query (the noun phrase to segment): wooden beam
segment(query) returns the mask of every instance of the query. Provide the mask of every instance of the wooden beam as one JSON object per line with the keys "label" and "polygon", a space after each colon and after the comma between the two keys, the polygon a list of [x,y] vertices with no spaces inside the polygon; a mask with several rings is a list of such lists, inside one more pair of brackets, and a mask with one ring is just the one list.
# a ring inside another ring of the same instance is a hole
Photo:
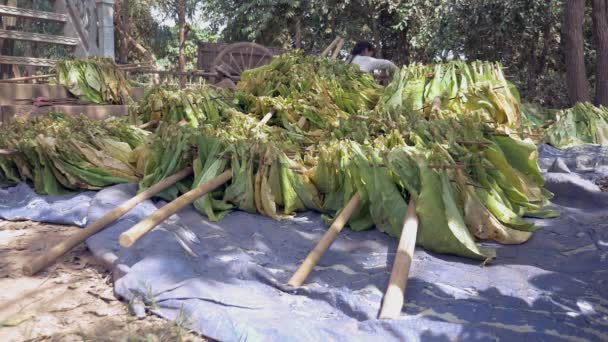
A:
{"label": "wooden beam", "polygon": [[64,23],[67,22],[67,15],[65,14],[33,10],[9,6],[0,5],[0,16],[9,16],[22,18],[29,19],[34,19],[51,21],[62,22]]}
{"label": "wooden beam", "polygon": [[52,67],[56,65],[56,60],[40,58],[25,57],[9,56],[4,56],[0,55],[0,64],[19,65],[26,65],[44,67]]}
{"label": "wooden beam", "polygon": [[0,30],[0,38],[5,39],[11,39],[15,40],[36,42],[41,43],[45,43],[57,45],[77,46],[79,43],[79,39],[70,37],[55,35],[51,35],[35,33],[17,31],[11,30]]}

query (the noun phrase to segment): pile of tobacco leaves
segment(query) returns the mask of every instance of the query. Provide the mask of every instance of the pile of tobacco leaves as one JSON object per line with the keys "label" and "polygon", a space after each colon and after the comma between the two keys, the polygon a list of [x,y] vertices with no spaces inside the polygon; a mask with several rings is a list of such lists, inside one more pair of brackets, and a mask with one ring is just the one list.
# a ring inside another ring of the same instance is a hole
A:
{"label": "pile of tobacco leaves", "polygon": [[593,144],[608,145],[608,108],[602,106],[597,107],[589,103],[577,103],[574,107],[560,111],[556,115],[556,122],[544,131],[544,142],[559,148],[565,148],[587,144]]}
{"label": "pile of tobacco leaves", "polygon": [[128,104],[130,99],[130,85],[122,71],[117,68],[112,59],[107,58],[91,57],[86,59],[58,61],[55,68],[57,83],[64,86],[75,96],[84,101],[99,104]]}
{"label": "pile of tobacco leaves", "polygon": [[[174,124],[178,119],[160,123],[147,157],[148,166],[139,187],[144,189],[188,165],[194,166],[195,177],[164,192],[163,197],[169,200],[231,169],[234,177],[229,183],[195,202],[195,207],[212,220],[220,220],[232,210],[239,209],[281,220],[301,211],[312,210],[324,213],[329,223],[357,191],[362,195],[361,205],[349,222],[351,229],[362,230],[375,227],[395,237],[400,235],[408,201],[414,197],[422,226],[417,243],[433,251],[480,259],[493,258],[494,251],[477,246],[478,240],[490,240],[508,244],[525,243],[536,228],[522,217],[554,217],[556,213],[542,210],[552,195],[543,188],[543,179],[536,162],[537,150],[533,142],[508,135],[504,131],[520,129],[521,111],[518,96],[504,78],[498,65],[487,63],[454,63],[432,67],[410,66],[399,71],[391,84],[384,89],[376,85],[370,77],[347,65],[332,63],[327,60],[299,55],[288,55],[277,58],[267,66],[246,72],[232,101],[222,101],[219,118],[201,106],[197,109],[196,126]],[[447,82],[432,85],[442,78],[436,75],[452,75],[451,82],[458,82],[458,89],[447,93]],[[410,82],[425,83],[414,105]],[[270,111],[274,117],[265,125],[258,125],[261,118]],[[431,96],[440,97],[441,106],[431,109]],[[408,78],[416,69],[425,76],[417,80]]]}
{"label": "pile of tobacco leaves", "polygon": [[[281,220],[308,209],[323,213],[329,223],[357,191],[363,200],[348,223],[354,231],[376,228],[394,237],[400,236],[408,201],[415,198],[421,226],[417,242],[429,250],[482,260],[494,258],[494,250],[478,246],[479,241],[494,241],[505,244],[525,243],[537,228],[523,217],[555,217],[555,212],[543,210],[552,195],[543,188],[543,179],[537,164],[537,149],[533,142],[508,133],[522,129],[521,105],[516,90],[506,81],[498,64],[477,62],[469,64],[458,62],[428,66],[412,65],[398,71],[392,83],[383,88],[353,66],[299,54],[280,56],[264,67],[245,72],[235,94],[230,95],[208,87],[181,90],[157,88],[150,90],[140,105],[142,121],[159,121],[149,144],[143,134],[123,123],[123,134],[139,137],[120,158],[112,154],[107,156],[126,168],[110,175],[115,178],[103,184],[84,179],[88,187],[99,187],[118,182],[138,180],[142,191],[187,166],[193,166],[194,176],[163,192],[160,197],[170,200],[228,170],[232,170],[233,178],[226,184],[196,201],[193,206],[211,220],[220,220],[232,210],[243,210]],[[78,188],[64,176],[67,161],[82,167],[68,174],[81,180],[80,171],[110,172],[107,166],[98,165],[73,145],[85,144],[98,153],[111,154],[94,137],[117,137],[105,124],[91,125],[97,129],[80,128],[78,138],[31,129],[28,140],[37,158],[27,162],[43,166],[30,166],[30,179],[39,173],[69,189]],[[0,175],[0,179],[25,180],[15,156],[1,159],[1,165],[15,176]],[[46,136],[58,146],[68,146],[51,155],[38,135]],[[0,137],[0,148],[14,148],[23,152],[25,148]],[[48,118],[59,125],[72,126],[71,120]],[[268,123],[260,125],[260,120],[268,113],[274,114]],[[43,180],[36,187],[37,191],[49,193]]]}
{"label": "pile of tobacco leaves", "polygon": [[125,120],[113,119],[102,121],[91,120],[84,117],[71,117],[56,113],[50,114],[30,120],[19,118],[0,126],[0,146],[4,149],[17,151],[17,153],[7,156],[0,156],[0,184],[9,185],[27,181],[32,183],[36,192],[43,194],[56,195],[76,190],[96,190],[113,184],[137,181],[143,175],[136,169],[137,161],[133,159],[133,150],[146,144],[149,134],[130,125]]}

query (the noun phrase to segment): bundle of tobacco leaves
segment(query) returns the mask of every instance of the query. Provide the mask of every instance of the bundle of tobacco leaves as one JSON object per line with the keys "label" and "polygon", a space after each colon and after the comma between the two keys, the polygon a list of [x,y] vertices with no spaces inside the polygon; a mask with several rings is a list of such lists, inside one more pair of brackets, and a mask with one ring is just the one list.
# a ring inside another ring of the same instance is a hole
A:
{"label": "bundle of tobacco leaves", "polygon": [[262,67],[244,72],[237,86],[237,96],[240,100],[243,112],[251,113],[261,118],[269,112],[275,113],[274,122],[292,130],[300,131],[298,124],[304,117],[309,131],[326,130],[337,127],[340,119],[374,108],[381,94],[382,89],[369,74],[361,73],[356,66],[331,61],[327,59],[295,53],[276,57],[271,63]]}
{"label": "bundle of tobacco leaves", "polygon": [[442,108],[448,109],[459,114],[479,113],[486,120],[497,124],[500,128],[510,130],[519,129],[521,124],[521,111],[519,94],[513,85],[505,79],[501,65],[497,63],[481,62],[466,63],[461,61],[455,61],[450,63],[430,65],[411,64],[396,72],[393,81],[388,85],[381,102],[382,110],[398,115],[403,112],[411,113],[416,112],[430,113],[431,103],[438,96],[442,102]]}
{"label": "bundle of tobacco leaves", "polygon": [[55,68],[57,82],[61,85],[66,86],[73,95],[84,101],[100,104],[128,104],[130,99],[130,85],[122,71],[117,68],[112,59],[107,58],[91,57],[86,59],[58,61]]}
{"label": "bundle of tobacco leaves", "polygon": [[608,144],[608,108],[602,106],[597,107],[589,103],[577,103],[573,108],[560,111],[556,114],[556,122],[545,131],[543,141],[558,148],[565,148],[579,145],[590,144],[597,144],[604,145]]}
{"label": "bundle of tobacco leaves", "polygon": [[219,123],[221,118],[231,106],[232,95],[228,91],[219,89],[206,85],[202,85],[181,90],[176,87],[159,86],[148,89],[143,99],[140,101],[139,108],[141,119],[144,123],[152,121],[162,121],[166,123],[177,123],[184,120],[192,127],[198,127],[202,122],[209,121],[215,123]]}
{"label": "bundle of tobacco leaves", "polygon": [[138,181],[140,175],[132,163],[132,151],[146,142],[148,133],[131,126],[122,120],[114,119],[103,121],[90,120],[83,116],[71,117],[56,113],[52,113],[30,120],[19,118],[0,126],[0,148],[18,151],[13,155],[0,157],[0,184],[7,185],[25,181],[31,181],[37,193],[54,195],[76,190],[88,190],[99,189],[114,184]]}

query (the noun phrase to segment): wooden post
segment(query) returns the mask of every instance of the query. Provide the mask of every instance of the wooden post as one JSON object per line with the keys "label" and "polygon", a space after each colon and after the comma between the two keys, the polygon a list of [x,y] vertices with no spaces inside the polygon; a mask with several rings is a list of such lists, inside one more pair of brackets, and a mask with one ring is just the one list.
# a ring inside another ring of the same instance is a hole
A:
{"label": "wooden post", "polygon": [[359,204],[361,199],[361,195],[357,192],[351,199],[326,232],[314,248],[308,255],[296,272],[289,281],[288,284],[294,287],[298,287],[301,286],[318,262],[322,256],[329,248],[348,221]]}
{"label": "wooden post", "polygon": [[416,242],[418,227],[418,220],[416,212],[416,202],[412,198],[409,203],[408,208],[400,238],[388,286],[383,301],[382,308],[380,314],[380,319],[395,319],[399,317],[404,303],[404,296]]}
{"label": "wooden post", "polygon": [[120,235],[119,240],[120,245],[124,247],[131,247],[134,243],[159,224],[172,215],[201,197],[217,188],[228,181],[232,178],[232,170],[229,169],[220,175],[209,181],[204,183],[179,197],[166,205],[141,221],[131,228]]}
{"label": "wooden post", "polygon": [[52,263],[57,259],[71,250],[76,246],[117,220],[140,203],[150,198],[192,174],[192,168],[188,167],[174,175],[166,178],[153,186],[132,198],[120,206],[112,210],[99,219],[73,235],[66,240],[56,245],[44,254],[27,263],[23,268],[24,273],[28,275],[33,275]]}

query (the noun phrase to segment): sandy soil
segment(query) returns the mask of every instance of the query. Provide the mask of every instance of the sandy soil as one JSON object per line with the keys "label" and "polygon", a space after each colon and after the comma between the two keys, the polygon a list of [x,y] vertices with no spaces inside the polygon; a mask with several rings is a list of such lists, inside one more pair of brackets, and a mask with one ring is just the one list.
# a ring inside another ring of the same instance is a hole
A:
{"label": "sandy soil", "polygon": [[21,268],[25,262],[61,240],[78,228],[74,227],[41,224],[27,221],[21,222],[0,221],[0,341],[192,341],[207,341],[183,328],[178,323],[166,321],[152,315],[140,320],[130,314],[128,305],[120,302],[114,296],[109,272],[96,262],[83,243],[57,263],[33,277],[23,276]]}

